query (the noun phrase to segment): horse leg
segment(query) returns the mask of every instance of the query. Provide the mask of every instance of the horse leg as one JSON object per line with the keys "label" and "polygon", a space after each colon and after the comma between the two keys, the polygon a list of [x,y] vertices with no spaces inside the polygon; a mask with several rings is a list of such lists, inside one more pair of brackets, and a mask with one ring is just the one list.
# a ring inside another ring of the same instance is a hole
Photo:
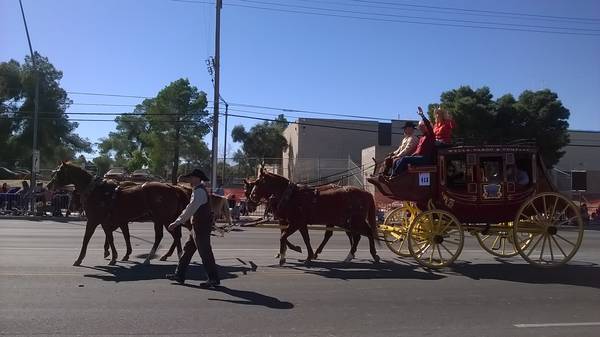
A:
{"label": "horse leg", "polygon": [[82,246],[79,257],[77,259],[74,263],[73,266],[79,266],[84,258],[85,257],[88,244],[95,230],[99,223],[95,223],[87,222],[84,236]]}
{"label": "horse leg", "polygon": [[229,206],[227,201],[226,201],[223,206],[223,210],[225,217],[225,218],[227,222],[229,227],[233,226],[232,222],[231,213],[229,209]]}
{"label": "horse leg", "polygon": [[352,237],[351,242],[351,249],[348,255],[344,261],[345,262],[349,262],[353,259],[355,258],[355,254],[357,250],[357,248],[361,238],[361,235],[359,234],[351,234]]}
{"label": "horse leg", "polygon": [[[301,253],[302,253],[302,250],[300,246],[297,246],[293,244],[287,240],[286,239],[286,244],[288,248],[296,252]],[[283,221],[280,221],[280,226],[284,226],[288,225],[287,222]],[[282,231],[283,233],[283,228]]]}
{"label": "horse leg", "polygon": [[286,246],[287,238],[297,230],[297,228],[293,228],[289,225],[288,228],[282,231],[280,239],[280,246],[279,261],[279,265],[282,266],[286,261],[286,252],[287,244]]}
{"label": "horse leg", "polygon": [[372,234],[368,235],[367,235],[369,242],[369,246],[370,252],[373,258],[375,264],[380,262],[380,258],[377,254],[376,248],[375,245],[375,240]]}
{"label": "horse leg", "polygon": [[[324,237],[321,243],[318,247],[315,253],[314,258],[315,259],[317,259],[319,254],[323,252],[322,251],[329,240],[332,236],[333,235],[333,231],[331,230],[326,230],[324,236]],[[326,228],[329,229],[333,228],[333,225],[326,225]]]}
{"label": "horse leg", "polygon": [[305,262],[305,263],[309,263],[310,261],[314,259],[314,253],[312,247],[310,243],[310,239],[308,231],[308,229],[305,225],[300,228],[300,232],[307,248],[307,258]]}
{"label": "horse leg", "polygon": [[155,240],[153,245],[148,255],[144,261],[143,264],[147,265],[150,264],[150,261],[155,254],[162,239],[163,235],[163,225],[157,221],[155,221],[154,224],[155,236]]}
{"label": "horse leg", "polygon": [[160,258],[160,261],[166,261],[168,257],[170,257],[173,253],[176,247],[177,249],[178,247],[178,256],[180,256],[181,244],[181,227],[180,225],[177,229],[172,232],[170,232],[173,238],[173,242],[170,247],[168,251]]}
{"label": "horse leg", "polygon": [[122,261],[128,261],[131,253],[132,253],[132,249],[129,230],[128,223],[125,223],[120,226],[126,245],[127,250],[125,255],[122,259]]}
{"label": "horse leg", "polygon": [[105,233],[107,239],[109,243],[111,249],[112,255],[109,265],[115,265],[118,253],[117,252],[114,243],[114,239],[112,231],[112,229],[107,226],[102,225],[102,227]]}
{"label": "horse leg", "polygon": [[104,248],[104,256],[102,257],[106,258],[110,255],[109,248],[109,242],[107,237],[105,237]]}

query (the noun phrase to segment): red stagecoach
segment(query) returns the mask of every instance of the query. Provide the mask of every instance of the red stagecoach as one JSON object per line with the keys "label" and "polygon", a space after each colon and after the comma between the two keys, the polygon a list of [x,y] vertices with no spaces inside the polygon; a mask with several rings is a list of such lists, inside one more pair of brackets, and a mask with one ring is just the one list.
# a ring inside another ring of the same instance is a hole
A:
{"label": "red stagecoach", "polygon": [[367,179],[384,195],[402,202],[402,206],[391,211],[380,228],[390,249],[400,256],[412,256],[422,265],[433,268],[449,266],[462,252],[465,231],[472,233],[486,251],[501,257],[520,255],[528,262],[537,266],[550,267],[561,265],[569,261],[577,251],[583,238],[583,224],[578,208],[566,197],[559,193],[552,183],[535,145],[461,146],[439,149],[436,156],[436,166],[409,166],[408,170],[392,178],[374,176]]}

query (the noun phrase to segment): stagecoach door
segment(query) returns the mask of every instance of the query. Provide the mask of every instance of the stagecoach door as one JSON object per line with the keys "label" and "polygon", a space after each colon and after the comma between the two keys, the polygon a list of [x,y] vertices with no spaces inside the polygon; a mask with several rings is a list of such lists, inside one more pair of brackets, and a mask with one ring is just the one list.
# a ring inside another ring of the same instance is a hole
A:
{"label": "stagecoach door", "polygon": [[493,154],[495,155],[479,155],[477,169],[477,176],[479,188],[479,198],[483,201],[503,200],[506,199],[506,193],[507,189],[506,182],[503,155]]}

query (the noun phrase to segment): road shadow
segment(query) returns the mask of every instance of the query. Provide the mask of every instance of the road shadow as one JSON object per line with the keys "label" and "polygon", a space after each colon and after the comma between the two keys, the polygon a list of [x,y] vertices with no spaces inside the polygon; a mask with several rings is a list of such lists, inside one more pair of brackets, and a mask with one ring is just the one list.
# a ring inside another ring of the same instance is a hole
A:
{"label": "road shadow", "polygon": [[427,270],[422,269],[418,265],[407,263],[401,260],[396,261],[382,261],[378,263],[373,263],[370,261],[345,262],[322,260],[316,260],[308,263],[300,262],[288,262],[283,267],[275,266],[271,266],[278,268],[288,268],[304,272],[305,273],[324,277],[344,280],[365,279],[408,279],[437,280],[447,277]]}
{"label": "road shadow", "polygon": [[[236,304],[247,305],[262,306],[273,309],[291,309],[295,306],[291,303],[286,301],[282,301],[277,298],[251,291],[243,290],[237,290],[222,286],[219,286],[212,290],[212,291],[226,294],[237,299],[228,299],[210,298],[207,300],[213,301],[226,302]],[[206,290],[197,285],[185,284],[186,287],[201,289]]]}
{"label": "road shadow", "polygon": [[564,266],[553,268],[540,268],[527,264],[512,264],[498,259],[499,264],[475,264],[465,263],[452,266],[447,272],[441,271],[441,273],[450,274],[456,274],[468,277],[475,280],[484,280],[486,279],[535,284],[559,284],[595,288],[600,289],[600,266],[594,263],[581,263],[573,262]]}
{"label": "road shadow", "polygon": [[[165,275],[175,271],[176,266],[172,265],[157,264],[145,265],[141,263],[134,262],[130,262],[126,265],[104,266],[83,266],[80,268],[86,268],[102,272],[102,274],[85,274],[84,277],[94,278],[105,281],[116,282],[125,282],[149,280],[165,279]],[[256,270],[253,266],[219,266],[219,275],[222,280],[236,278]],[[201,264],[191,263],[186,276],[186,280],[191,282],[196,281],[206,280],[204,268]]]}

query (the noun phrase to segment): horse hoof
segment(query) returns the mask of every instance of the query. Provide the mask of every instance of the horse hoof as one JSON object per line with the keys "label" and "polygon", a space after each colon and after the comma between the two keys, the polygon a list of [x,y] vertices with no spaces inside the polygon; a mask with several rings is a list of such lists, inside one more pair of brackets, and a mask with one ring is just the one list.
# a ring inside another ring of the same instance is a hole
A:
{"label": "horse hoof", "polygon": [[150,260],[146,259],[145,261],[144,259],[143,265],[149,265],[150,264]]}
{"label": "horse hoof", "polygon": [[124,256],[121,261],[129,261],[129,256]]}
{"label": "horse hoof", "polygon": [[314,254],[313,259],[316,260],[318,259],[318,254]]}
{"label": "horse hoof", "polygon": [[76,260],[73,264],[73,266],[80,266],[82,261],[80,260]]}
{"label": "horse hoof", "polygon": [[373,256],[374,262],[376,264],[380,262],[380,257],[378,255],[374,255],[376,256]]}
{"label": "horse hoof", "polygon": [[354,260],[354,255],[352,254],[347,254],[349,255],[345,258],[344,262],[351,262],[352,260],[353,258]]}
{"label": "horse hoof", "polygon": [[279,262],[279,266],[283,266],[285,264],[286,260],[285,258],[280,258]]}
{"label": "horse hoof", "polygon": [[168,256],[165,255],[163,256],[158,260],[162,261],[166,261],[168,257]]}
{"label": "horse hoof", "polygon": [[108,265],[112,265],[111,266],[116,264],[116,260],[111,260]]}

